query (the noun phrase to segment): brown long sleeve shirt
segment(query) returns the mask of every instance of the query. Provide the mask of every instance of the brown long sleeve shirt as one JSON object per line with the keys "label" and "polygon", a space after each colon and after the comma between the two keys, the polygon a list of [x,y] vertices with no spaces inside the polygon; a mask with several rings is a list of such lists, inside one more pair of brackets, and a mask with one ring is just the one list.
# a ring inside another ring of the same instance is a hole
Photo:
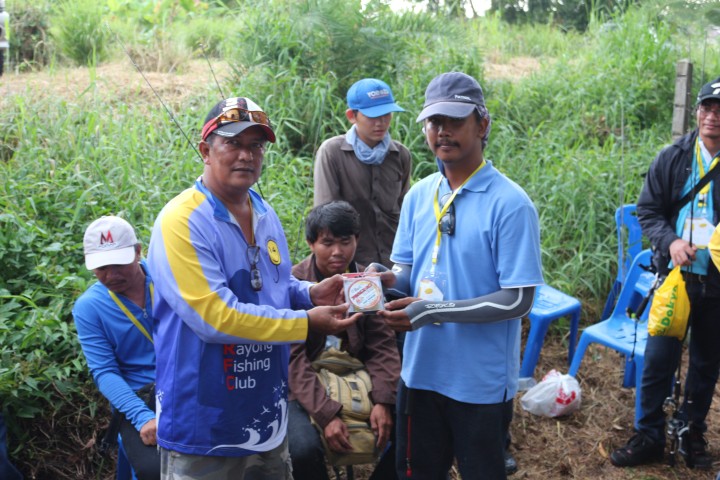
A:
{"label": "brown long sleeve shirt", "polygon": [[378,261],[389,268],[393,266],[389,259],[395,234],[397,229],[403,199],[409,188],[412,164],[409,150],[397,141],[391,141],[385,160],[380,165],[369,165],[362,162],[355,156],[352,146],[345,141],[345,134],[325,140],[318,150],[314,167],[314,207],[332,201],[343,200],[351,204],[360,213],[361,227],[355,259],[365,265]]}
{"label": "brown long sleeve shirt", "polygon": [[[341,348],[362,361],[368,370],[372,383],[371,400],[375,403],[394,405],[396,400],[396,392],[400,371],[400,360],[394,332],[376,315],[366,315],[339,336],[343,342]],[[314,420],[323,428],[337,415],[342,406],[328,397],[311,364],[324,349],[327,336],[309,331],[307,341],[303,344],[294,344],[291,350],[289,372],[290,400],[297,400]],[[311,255],[293,267],[292,273],[296,278],[311,281],[323,280],[315,267],[314,256]],[[351,270],[358,271],[358,266],[352,261]]]}

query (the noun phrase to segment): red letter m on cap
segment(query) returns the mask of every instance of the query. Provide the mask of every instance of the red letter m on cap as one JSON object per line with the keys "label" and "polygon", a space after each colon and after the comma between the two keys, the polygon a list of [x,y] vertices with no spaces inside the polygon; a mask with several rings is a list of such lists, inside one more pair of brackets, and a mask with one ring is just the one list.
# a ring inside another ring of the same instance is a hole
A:
{"label": "red letter m on cap", "polygon": [[114,243],[114,242],[111,231],[108,231],[107,236],[101,233],[100,244],[102,245],[106,243]]}

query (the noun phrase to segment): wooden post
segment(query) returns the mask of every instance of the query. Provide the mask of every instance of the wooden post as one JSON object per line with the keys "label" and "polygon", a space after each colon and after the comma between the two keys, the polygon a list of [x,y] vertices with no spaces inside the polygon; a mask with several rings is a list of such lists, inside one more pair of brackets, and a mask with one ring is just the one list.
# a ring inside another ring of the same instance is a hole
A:
{"label": "wooden post", "polygon": [[674,105],[672,123],[672,133],[673,141],[688,132],[689,119],[693,102],[691,98],[691,90],[693,67],[692,63],[688,60],[680,60],[677,65],[676,70]]}

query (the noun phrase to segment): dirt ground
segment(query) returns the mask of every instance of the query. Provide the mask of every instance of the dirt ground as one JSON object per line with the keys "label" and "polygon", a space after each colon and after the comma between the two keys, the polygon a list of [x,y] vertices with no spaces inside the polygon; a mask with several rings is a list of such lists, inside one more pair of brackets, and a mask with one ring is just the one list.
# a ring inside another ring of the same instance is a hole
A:
{"label": "dirt ground", "polygon": [[[720,467],[720,406],[716,395],[708,419],[709,429],[707,436],[711,453],[717,459],[711,471],[690,470],[678,455],[676,467],[671,467],[666,463],[627,469],[616,468],[609,462],[609,454],[613,449],[623,445],[633,432],[635,390],[623,388],[624,359],[615,352],[599,345],[590,345],[584,357],[578,376],[582,392],[582,402],[580,410],[564,418],[555,419],[536,416],[523,410],[520,404],[521,392],[515,399],[514,417],[511,427],[513,441],[511,451],[518,463],[518,472],[511,476],[510,480],[531,479],[554,480],[558,479],[651,480],[713,480]],[[534,376],[538,380],[552,368],[567,374],[567,332],[550,329]],[[367,480],[372,469],[364,466],[354,468],[356,480]],[[457,480],[461,478],[454,470],[450,478]],[[527,333],[528,321],[524,319],[523,330]]]}
{"label": "dirt ground", "polygon": [[[0,80],[0,102],[14,94],[30,91],[61,97],[72,102],[85,93],[88,88],[94,84],[100,93],[108,93],[127,101],[149,103],[161,108],[156,98],[141,76],[127,59],[101,65],[92,70],[85,68],[58,68],[51,71],[43,71],[18,74],[7,70]],[[165,102],[179,105],[183,99],[209,88],[216,94],[214,81],[206,60],[202,59],[192,59],[180,65],[177,71],[172,73],[142,72]],[[494,62],[485,65],[485,76],[489,79],[515,79],[538,69],[541,63],[531,57],[515,57],[504,63]],[[221,82],[231,70],[226,64],[215,59],[211,59],[213,69]]]}
{"label": "dirt ground", "polygon": [[[708,420],[709,428],[707,435],[712,453],[718,460],[711,472],[688,470],[681,461],[673,469],[665,464],[629,469],[619,469],[612,466],[608,458],[609,452],[626,441],[632,433],[634,413],[634,390],[622,388],[624,360],[611,350],[591,345],[586,354],[578,376],[582,390],[582,408],[567,418],[558,419],[542,418],[523,411],[519,401],[521,394],[516,398],[514,418],[511,429],[513,439],[512,452],[519,463],[519,470],[511,479],[596,479],[621,480],[686,479],[690,480],[713,479],[720,466],[720,406],[714,401]],[[56,95],[72,102],[94,83],[100,92],[119,96],[127,101],[156,106],[153,94],[129,62],[118,61],[89,71],[85,68],[59,69],[52,72],[35,72],[18,75],[10,72],[0,78],[0,105],[14,94],[29,91],[36,95]],[[180,104],[183,99],[207,87],[212,80],[207,78],[207,65],[204,60],[192,60],[177,74],[146,73],[149,80],[164,99],[172,98],[172,104]],[[536,380],[553,368],[567,373],[567,332],[557,328],[550,328],[535,374]],[[537,69],[537,62],[531,59],[516,59],[505,64],[496,64],[486,67],[489,78],[515,78]],[[355,467],[355,478],[361,480],[369,478],[370,467]],[[460,478],[454,471],[451,477],[455,480]],[[228,71],[216,65],[216,71]],[[583,324],[591,321],[583,318]]]}

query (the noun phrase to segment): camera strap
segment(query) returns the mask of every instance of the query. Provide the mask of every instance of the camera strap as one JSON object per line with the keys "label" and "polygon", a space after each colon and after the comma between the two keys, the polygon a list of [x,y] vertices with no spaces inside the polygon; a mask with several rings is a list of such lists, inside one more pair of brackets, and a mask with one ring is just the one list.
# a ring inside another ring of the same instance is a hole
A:
{"label": "camera strap", "polygon": [[678,200],[673,205],[673,216],[678,212],[700,191],[720,173],[720,167],[719,169],[720,162],[717,162],[698,182],[698,183],[691,188],[689,192]]}

